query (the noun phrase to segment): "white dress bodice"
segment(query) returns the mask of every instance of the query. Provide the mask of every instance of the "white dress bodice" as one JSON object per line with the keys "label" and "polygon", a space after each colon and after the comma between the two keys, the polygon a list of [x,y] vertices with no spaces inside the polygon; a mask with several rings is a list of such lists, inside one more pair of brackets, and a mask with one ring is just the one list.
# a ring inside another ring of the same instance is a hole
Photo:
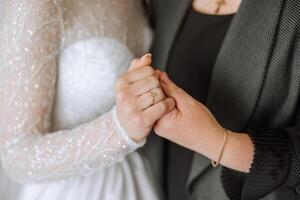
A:
{"label": "white dress bodice", "polygon": [[[0,38],[1,42],[0,73],[3,78],[0,82],[0,96],[3,100],[0,104],[0,156],[5,172],[18,182],[28,182],[32,184],[22,186],[19,192],[18,199],[26,200],[75,199],[89,199],[94,200],[105,199],[157,199],[158,197],[146,160],[137,153],[131,153],[142,145],[134,143],[126,134],[119,125],[114,112],[114,84],[118,76],[126,71],[132,58],[143,54],[149,46],[151,35],[139,0],[84,0],[51,0],[47,1],[33,0],[20,1],[12,0],[5,3],[4,18],[1,22],[2,30]],[[2,177],[0,173],[0,186]]]}
{"label": "white dress bodice", "polygon": [[61,52],[59,62],[57,89],[53,115],[53,130],[69,129],[75,127],[79,124],[85,123],[94,119],[98,116],[109,111],[113,106],[115,102],[115,95],[114,88],[115,82],[118,76],[126,71],[133,56],[132,52],[125,45],[114,39],[103,37],[97,37],[77,42],[68,46]]}

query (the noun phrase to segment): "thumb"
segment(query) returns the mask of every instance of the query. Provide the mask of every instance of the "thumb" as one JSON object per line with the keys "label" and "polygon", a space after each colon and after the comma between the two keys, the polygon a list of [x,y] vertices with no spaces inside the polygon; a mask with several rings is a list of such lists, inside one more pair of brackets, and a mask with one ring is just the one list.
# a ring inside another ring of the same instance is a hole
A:
{"label": "thumb", "polygon": [[152,55],[149,53],[148,53],[143,56],[143,57],[135,59],[132,61],[130,67],[128,71],[131,71],[141,67],[150,66],[152,63]]}
{"label": "thumb", "polygon": [[169,79],[168,75],[164,72],[163,71],[160,77],[161,85],[161,86],[163,90],[168,97],[171,97],[175,99],[178,104],[182,99],[190,97],[186,92],[179,87],[172,81]]}

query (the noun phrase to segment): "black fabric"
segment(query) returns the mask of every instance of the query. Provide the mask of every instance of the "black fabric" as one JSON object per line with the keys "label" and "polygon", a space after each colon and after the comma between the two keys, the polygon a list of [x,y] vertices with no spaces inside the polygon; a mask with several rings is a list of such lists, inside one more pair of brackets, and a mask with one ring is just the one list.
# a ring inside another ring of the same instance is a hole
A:
{"label": "black fabric", "polygon": [[266,192],[269,193],[281,185],[286,181],[289,171],[290,165],[291,151],[291,147],[289,139],[285,133],[279,129],[274,130],[269,130],[255,131],[251,132],[250,136],[254,144],[255,150],[253,162],[244,184],[242,196],[242,199],[248,200],[252,200],[260,198],[264,196]]}
{"label": "black fabric", "polygon": [[265,196],[265,192],[269,193],[284,183],[287,179],[291,161],[291,151],[289,137],[280,130],[263,130],[259,131],[251,131],[250,135],[255,147],[254,159],[250,171],[246,176],[245,179],[240,179],[241,173],[224,167],[222,175],[222,182],[228,196],[233,200],[238,200],[242,199],[249,200],[256,200]]}
{"label": "black fabric", "polygon": [[[232,15],[222,16],[206,15],[198,13],[190,9],[183,24],[182,28],[175,41],[167,68],[167,72],[172,80],[197,100],[205,104],[208,93],[210,80],[213,67],[224,38],[232,18]],[[188,199],[186,188],[187,181],[193,156],[193,152],[170,142],[168,143],[166,161],[166,187],[168,200],[183,200]]]}
{"label": "black fabric", "polygon": [[244,185],[246,173],[240,172],[224,167],[222,169],[221,178],[222,184],[227,195],[231,200],[240,200],[242,195],[242,189]]}
{"label": "black fabric", "polygon": [[[300,77],[299,73],[300,59],[300,0],[243,0],[241,6],[232,23],[224,42],[214,67],[208,96],[207,105],[217,119],[224,127],[236,132],[245,132],[249,129],[256,149],[254,162],[252,166],[251,173],[247,175],[247,181],[236,179],[237,172],[223,169],[222,177],[231,176],[224,185],[226,191],[233,194],[237,199],[257,199],[264,196],[269,200],[299,199],[300,191],[297,181],[300,177],[299,165],[300,151]],[[164,68],[170,54],[170,49],[174,41],[173,36],[178,30],[182,22],[182,18],[190,1],[176,0],[150,0],[155,31],[155,37],[152,49],[154,65]],[[198,200],[207,199],[202,193],[213,193],[214,189],[206,186],[214,183],[202,181],[207,171],[212,170],[202,166],[198,168],[205,169],[191,171],[192,177],[197,177],[189,184],[192,198]],[[154,155],[148,154],[155,173],[160,171],[159,165],[155,156],[162,153],[156,151]],[[150,136],[147,145],[149,149],[164,144],[157,140],[153,141]],[[223,199],[222,193],[215,200]],[[271,174],[265,166],[271,166]],[[196,163],[192,169],[197,168],[200,163]],[[267,179],[272,176],[273,183]],[[288,185],[295,189],[287,189]],[[277,164],[281,159],[282,165]],[[277,154],[273,154],[272,148]],[[282,150],[286,152],[276,152]],[[243,187],[233,187],[238,185]]]}
{"label": "black fabric", "polygon": [[[252,115],[247,128],[255,147],[254,159],[249,173],[246,177],[244,182],[238,187],[233,186],[237,184],[231,180],[235,179],[238,175],[237,171],[223,170],[222,179],[223,185],[228,195],[233,199],[254,200],[262,198],[281,187],[295,187],[300,182],[299,159],[295,159],[298,147],[295,148],[295,137],[299,132],[299,110],[299,102],[294,105],[298,106],[291,113],[296,113],[296,116],[289,121],[286,125],[271,129],[267,129],[257,130],[260,126],[267,127],[268,121],[273,114],[277,103],[281,99],[287,99],[287,93],[281,93],[281,88],[275,88],[269,84],[264,84],[271,80],[284,81],[291,85],[296,79],[287,80],[286,68],[290,62],[289,59],[293,56],[298,66],[300,66],[299,55],[295,56],[299,50],[290,54],[288,57],[283,57],[289,49],[293,49],[295,45],[299,44],[299,37],[300,17],[297,13],[292,11],[297,7],[296,11],[300,9],[300,2],[292,1],[283,1],[276,27],[276,31],[272,38],[272,42],[268,59],[267,68],[264,74],[263,82],[260,91],[259,98],[267,99],[267,101],[257,101],[255,109],[253,113],[258,112],[262,113],[260,116]],[[285,105],[279,105],[281,112],[287,116],[288,105],[294,104],[294,100],[287,100]],[[264,106],[273,103],[273,109],[269,109],[265,110]],[[286,27],[294,26],[298,27],[296,32]],[[280,63],[288,63],[283,67]],[[294,97],[299,98],[299,93]],[[294,35],[297,32],[298,37]],[[286,38],[294,38],[291,40]]]}

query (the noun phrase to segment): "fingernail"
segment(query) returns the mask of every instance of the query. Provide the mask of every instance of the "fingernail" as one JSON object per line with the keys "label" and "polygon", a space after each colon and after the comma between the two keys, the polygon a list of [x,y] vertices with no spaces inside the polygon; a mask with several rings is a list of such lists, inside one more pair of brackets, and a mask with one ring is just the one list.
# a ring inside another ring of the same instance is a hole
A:
{"label": "fingernail", "polygon": [[150,58],[152,58],[152,54],[150,53],[148,53],[144,55],[141,59]]}

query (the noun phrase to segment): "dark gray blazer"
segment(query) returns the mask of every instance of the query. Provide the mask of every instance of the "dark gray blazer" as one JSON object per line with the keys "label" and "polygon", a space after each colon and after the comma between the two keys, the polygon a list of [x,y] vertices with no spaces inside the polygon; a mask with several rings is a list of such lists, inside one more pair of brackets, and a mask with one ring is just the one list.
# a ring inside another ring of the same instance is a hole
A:
{"label": "dark gray blazer", "polygon": [[[195,153],[192,167],[187,187],[191,198],[197,200],[203,200],[207,199],[218,200],[228,199],[225,192],[233,199],[262,199],[283,200],[300,199],[300,170],[296,164],[300,155],[300,113],[299,108],[300,76],[300,0],[243,0],[240,8],[232,22],[214,67],[207,105],[219,122],[225,127],[234,131],[248,131],[255,145],[255,156],[250,173],[241,182],[233,181],[238,173],[221,167],[214,169],[210,166],[210,162],[207,158]],[[155,33],[155,37],[152,50],[154,61],[154,65],[162,69],[167,68],[170,51],[184,17],[190,5],[191,0],[149,0],[149,8]],[[162,164],[164,157],[163,151],[165,141],[154,135],[149,138],[148,144],[143,150],[149,159],[157,180],[162,183],[162,175],[163,171]]]}

